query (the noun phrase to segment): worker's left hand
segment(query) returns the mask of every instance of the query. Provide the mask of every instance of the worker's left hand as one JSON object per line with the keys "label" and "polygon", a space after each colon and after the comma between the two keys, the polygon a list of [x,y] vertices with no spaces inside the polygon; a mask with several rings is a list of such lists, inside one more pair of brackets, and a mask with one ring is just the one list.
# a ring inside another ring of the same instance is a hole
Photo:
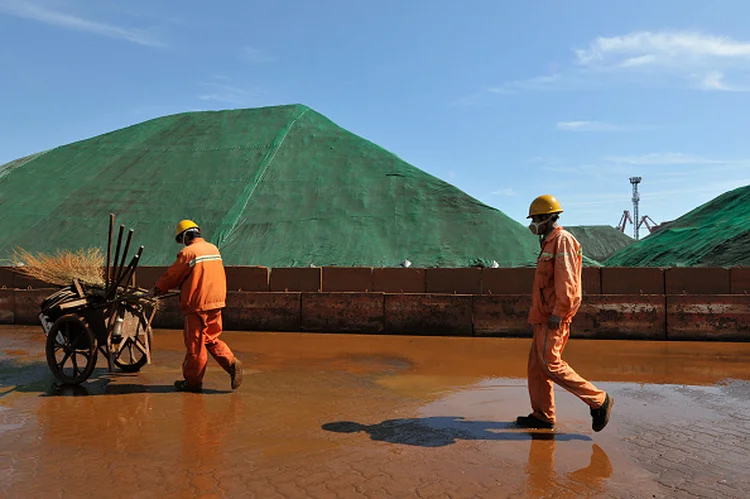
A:
{"label": "worker's left hand", "polygon": [[553,315],[551,315],[549,319],[548,324],[549,329],[553,329],[554,330],[559,329],[561,322],[561,317]]}
{"label": "worker's left hand", "polygon": [[156,296],[157,294],[157,292],[156,288],[153,288],[148,291],[147,296],[148,298],[152,298]]}

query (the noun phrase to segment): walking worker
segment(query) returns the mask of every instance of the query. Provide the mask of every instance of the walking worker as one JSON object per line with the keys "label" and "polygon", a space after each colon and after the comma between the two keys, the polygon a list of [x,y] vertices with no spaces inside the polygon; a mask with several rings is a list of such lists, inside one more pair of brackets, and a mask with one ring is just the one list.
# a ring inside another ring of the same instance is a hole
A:
{"label": "walking worker", "polygon": [[207,352],[211,354],[218,363],[230,376],[232,389],[238,388],[242,382],[242,365],[229,348],[219,337],[222,332],[222,310],[225,306],[226,294],[226,278],[221,256],[217,247],[202,238],[200,226],[190,220],[182,220],[176,227],[176,242],[185,246],[177,255],[176,260],[158,281],[151,293],[157,295],[179,287],[181,291],[180,306],[185,317],[184,328],[184,341],[187,352],[182,366],[184,379],[176,381],[174,385],[178,391],[201,392],[203,379],[207,364]]}
{"label": "walking worker", "polygon": [[557,199],[550,195],[541,195],[531,203],[528,218],[532,219],[529,228],[533,234],[540,236],[541,249],[534,278],[529,322],[533,327],[533,338],[528,363],[528,389],[533,412],[527,416],[521,416],[516,419],[518,425],[529,428],[553,428],[555,424],[554,382],[579,398],[589,406],[592,419],[592,430],[600,432],[608,423],[614,399],[575,372],[561,357],[570,333],[570,325],[581,303],[582,297],[581,279],[582,267],[582,249],[575,237],[557,224],[559,216],[563,211]]}

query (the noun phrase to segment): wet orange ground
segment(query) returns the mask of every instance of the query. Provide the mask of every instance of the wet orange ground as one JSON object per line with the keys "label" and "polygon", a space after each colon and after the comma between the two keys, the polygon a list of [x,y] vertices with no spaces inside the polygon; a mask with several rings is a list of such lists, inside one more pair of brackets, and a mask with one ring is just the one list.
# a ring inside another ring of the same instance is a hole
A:
{"label": "wet orange ground", "polygon": [[0,327],[0,497],[117,497],[140,498],[185,497],[331,498],[442,497],[746,497],[750,488],[750,383],[750,344],[571,340],[565,357],[580,372],[616,396],[612,423],[602,433],[592,433],[587,407],[566,392],[557,391],[559,427],[556,431],[523,431],[510,424],[515,416],[529,412],[524,378],[529,340],[296,334],[225,333],[224,337],[246,365],[245,383],[237,392],[230,392],[228,376],[211,360],[203,395],[173,392],[172,383],[179,375],[183,352],[180,331],[156,331],[153,363],[137,375],[111,374],[100,368],[79,390],[55,388],[43,355],[44,335],[35,327]]}

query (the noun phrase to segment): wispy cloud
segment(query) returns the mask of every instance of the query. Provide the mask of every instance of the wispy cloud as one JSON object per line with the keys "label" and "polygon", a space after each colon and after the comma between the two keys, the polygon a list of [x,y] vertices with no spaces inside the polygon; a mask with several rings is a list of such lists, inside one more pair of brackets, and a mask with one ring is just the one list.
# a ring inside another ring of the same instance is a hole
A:
{"label": "wispy cloud", "polygon": [[487,92],[494,94],[512,94],[521,91],[534,90],[538,91],[559,89],[564,83],[562,74],[555,74],[551,75],[538,76],[526,79],[522,79],[506,82],[500,85],[487,87]]}
{"label": "wispy cloud", "polygon": [[717,196],[730,190],[748,185],[750,185],[750,178],[745,178],[741,179],[726,180],[711,182],[706,184],[686,186],[685,187],[666,190],[649,192],[647,190],[641,193],[641,200],[658,200],[667,199],[688,194],[698,195],[699,194],[712,194]]}
{"label": "wispy cloud", "polygon": [[724,72],[716,71],[712,71],[705,75],[697,77],[698,87],[707,90],[714,90],[730,92],[743,92],[750,91],[750,86],[746,85],[728,84],[725,80]]}
{"label": "wispy cloud", "polygon": [[539,163],[547,165],[555,165],[563,163],[563,159],[553,156],[536,156],[528,159],[527,161],[531,163]]}
{"label": "wispy cloud", "polygon": [[586,48],[572,50],[572,60],[551,74],[513,80],[489,87],[467,98],[457,100],[458,104],[477,103],[482,95],[503,95],[531,91],[549,91],[578,90],[609,85],[664,85],[672,87],[687,87],[707,91],[741,92],[750,91],[750,42],[740,41],[725,37],[690,31],[661,31],[655,32],[641,31],[618,36],[598,37],[590,41]]}
{"label": "wispy cloud", "polygon": [[616,164],[596,163],[585,163],[587,164],[564,165],[554,165],[542,166],[541,169],[546,172],[582,175],[590,179],[598,178],[599,179],[607,179],[613,176],[628,174],[628,167]]}
{"label": "wispy cloud", "polygon": [[668,152],[666,153],[652,153],[640,155],[620,156],[607,156],[603,159],[608,162],[633,165],[707,165],[750,164],[750,160],[742,159],[734,159],[730,160],[713,158],[708,158],[703,156],[683,153]]}
{"label": "wispy cloud", "polygon": [[494,195],[500,196],[511,197],[517,196],[517,192],[514,189],[510,188],[502,188],[491,193]]}
{"label": "wispy cloud", "polygon": [[32,20],[50,25],[73,30],[91,33],[111,38],[124,40],[141,45],[160,47],[165,46],[164,42],[153,34],[146,30],[135,28],[127,28],[88,19],[78,16],[55,11],[38,5],[29,0],[0,0],[0,13],[20,18]]}
{"label": "wispy cloud", "polygon": [[140,117],[150,118],[159,117],[182,113],[189,112],[194,112],[207,111],[208,107],[199,107],[192,105],[181,106],[171,105],[142,105],[131,108],[129,112]]}
{"label": "wispy cloud", "polygon": [[249,105],[258,97],[259,93],[258,88],[242,88],[231,83],[231,80],[224,77],[215,77],[215,79],[219,79],[223,82],[203,82],[199,84],[206,88],[206,92],[199,95],[198,98],[205,101],[214,101],[238,106]]}
{"label": "wispy cloud", "polygon": [[241,59],[251,63],[258,64],[276,62],[278,59],[275,57],[271,56],[260,50],[254,47],[247,46],[243,48],[241,54]]}
{"label": "wispy cloud", "polygon": [[723,172],[742,171],[750,169],[750,159],[720,159],[685,153],[668,152],[666,153],[653,153],[638,155],[606,156],[589,163],[569,164],[560,160],[554,163],[540,163],[540,170],[550,172],[584,176],[590,179],[597,178],[602,180],[617,176],[628,177],[637,172],[632,169],[645,170],[649,177],[669,177],[673,178],[686,177],[693,177],[698,174],[705,173],[709,168],[711,172]]}
{"label": "wispy cloud", "polygon": [[687,65],[698,66],[711,65],[723,62],[750,61],[750,43],[736,41],[726,37],[709,35],[698,32],[671,31],[653,32],[633,32],[627,35],[608,37],[599,37],[591,41],[588,48],[575,51],[577,63],[584,66],[598,68],[612,67],[627,68],[650,66],[673,67],[683,68]]}
{"label": "wispy cloud", "polygon": [[565,122],[558,122],[556,125],[557,129],[565,131],[582,132],[609,132],[624,131],[628,129],[625,127],[608,123],[595,121],[567,121]]}
{"label": "wispy cloud", "polygon": [[[670,189],[653,191],[648,188],[648,184],[642,186],[640,193],[641,201],[657,201],[673,199],[678,196],[691,195],[710,195],[717,196],[730,190],[750,184],[750,178],[740,178],[742,179],[724,180],[702,183],[700,185],[688,184],[677,185]],[[631,199],[630,189],[625,188],[618,191],[591,194],[586,192],[574,193],[568,193],[568,198],[576,199],[576,201],[567,201],[565,205],[576,208],[583,207],[612,206],[616,205],[629,206]]]}

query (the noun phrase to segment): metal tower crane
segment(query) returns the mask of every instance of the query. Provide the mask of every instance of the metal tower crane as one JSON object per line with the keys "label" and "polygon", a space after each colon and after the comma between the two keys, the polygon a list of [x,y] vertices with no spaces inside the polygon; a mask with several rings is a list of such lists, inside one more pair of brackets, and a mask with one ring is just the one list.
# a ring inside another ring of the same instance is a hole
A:
{"label": "metal tower crane", "polygon": [[642,179],[642,177],[630,177],[630,182],[632,185],[633,194],[632,198],[633,206],[633,218],[631,222],[634,226],[634,237],[636,241],[639,240],[639,230],[641,223],[639,216],[639,206],[640,196],[638,190],[638,186]]}

